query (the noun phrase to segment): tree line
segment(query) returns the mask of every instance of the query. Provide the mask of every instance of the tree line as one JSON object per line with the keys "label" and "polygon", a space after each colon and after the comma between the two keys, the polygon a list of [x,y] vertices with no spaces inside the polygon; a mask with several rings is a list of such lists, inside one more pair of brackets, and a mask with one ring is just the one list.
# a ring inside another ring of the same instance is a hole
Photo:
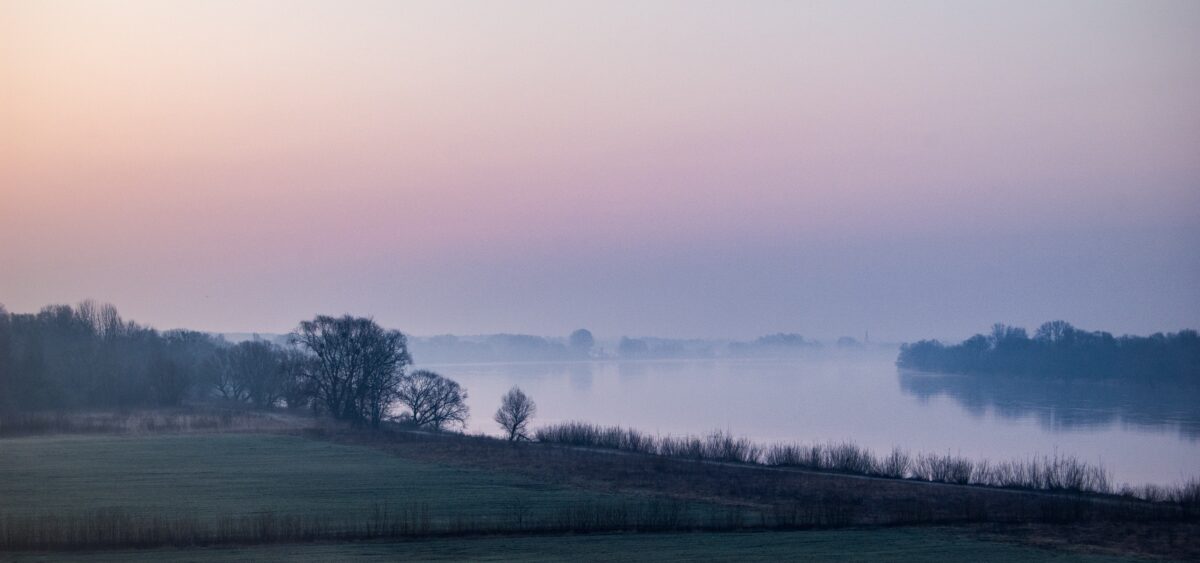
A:
{"label": "tree line", "polygon": [[995,324],[989,335],[977,334],[958,344],[944,344],[935,340],[924,340],[902,346],[897,361],[898,367],[933,372],[967,374],[991,374],[1128,379],[1146,381],[1162,380],[1200,382],[1200,338],[1195,330],[1184,330],[1174,333],[1158,333],[1148,336],[1114,336],[1107,332],[1081,330],[1062,320],[1043,323],[1031,338],[1024,328]]}
{"label": "tree line", "polygon": [[434,363],[463,362],[524,361],[569,361],[590,359],[594,353],[595,339],[588,329],[577,329],[564,340],[524,334],[500,334],[469,336],[442,335],[411,339],[410,349],[418,352],[425,362]]}
{"label": "tree line", "polygon": [[[467,390],[454,381],[429,370],[413,370],[406,334],[383,328],[370,318],[320,315],[300,323],[283,346],[260,339],[233,344],[207,333],[184,330],[160,331],[123,319],[113,306],[86,301],[76,306],[52,305],[34,314],[11,314],[0,305],[0,414],[29,410],[150,407],[172,407],[186,402],[219,400],[263,408],[307,409],[361,426],[378,427],[387,420],[438,430],[467,424]],[[495,419],[512,440],[525,438],[525,427],[535,410],[532,399],[514,387],[504,398]]]}

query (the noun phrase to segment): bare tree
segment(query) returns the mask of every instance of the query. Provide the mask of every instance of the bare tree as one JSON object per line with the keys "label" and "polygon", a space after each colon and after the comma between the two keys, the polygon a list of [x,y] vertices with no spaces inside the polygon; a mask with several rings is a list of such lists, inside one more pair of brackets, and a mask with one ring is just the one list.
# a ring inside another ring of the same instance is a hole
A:
{"label": "bare tree", "polygon": [[529,438],[526,434],[528,422],[536,412],[536,405],[533,400],[515,385],[503,396],[501,405],[494,416],[494,420],[506,431],[508,440],[515,441]]}
{"label": "bare tree", "polygon": [[207,373],[213,387],[221,398],[232,401],[241,402],[247,401],[249,397],[242,380],[235,368],[232,356],[232,348],[221,348],[214,351],[205,362],[203,369]]}
{"label": "bare tree", "polygon": [[78,304],[76,308],[78,317],[85,323],[90,326],[98,337],[111,339],[121,335],[125,329],[125,323],[114,306],[108,303],[100,304],[92,300],[84,300]]}
{"label": "bare tree", "polygon": [[1069,322],[1059,320],[1044,323],[1037,329],[1034,339],[1040,341],[1054,343],[1064,342],[1068,340],[1073,336],[1076,329]]}
{"label": "bare tree", "polygon": [[357,424],[369,424],[377,427],[395,398],[400,384],[404,379],[404,370],[411,362],[406,337],[398,331],[384,329],[368,318],[357,318],[346,315],[341,317],[319,316],[310,321],[303,321],[291,337],[292,342],[299,345],[311,355],[311,361],[300,363],[301,375],[315,396],[315,404],[328,410],[333,416],[351,421]]}
{"label": "bare tree", "polygon": [[242,342],[234,346],[231,351],[230,358],[234,375],[240,389],[244,390],[245,398],[258,407],[270,407],[279,402],[283,395],[285,373],[283,367],[283,352],[276,346],[267,341],[255,340]]}
{"label": "bare tree", "polygon": [[469,411],[466,404],[467,392],[456,382],[431,371],[417,370],[403,378],[398,388],[397,395],[398,401],[409,409],[408,419],[418,427],[427,427],[439,430],[444,427],[457,424],[465,427]]}
{"label": "bare tree", "polygon": [[282,349],[282,360],[281,365],[284,375],[283,388],[282,392],[284,401],[288,409],[300,409],[314,406],[316,399],[316,391],[312,388],[311,381],[305,375],[314,359],[304,351],[298,348],[289,346]]}

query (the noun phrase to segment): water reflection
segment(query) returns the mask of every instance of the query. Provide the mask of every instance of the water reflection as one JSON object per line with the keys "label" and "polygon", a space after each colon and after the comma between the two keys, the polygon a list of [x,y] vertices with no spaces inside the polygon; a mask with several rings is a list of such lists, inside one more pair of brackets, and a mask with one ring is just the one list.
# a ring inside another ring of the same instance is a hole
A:
{"label": "water reflection", "polygon": [[1115,425],[1129,426],[1142,430],[1161,432],[1174,432],[1191,441],[1200,440],[1200,386],[1111,381],[1097,382],[1082,380],[1048,380],[1043,378],[946,375],[901,371],[899,378],[901,389],[925,401],[941,395],[953,398],[973,417],[984,417],[989,411],[1010,419],[1033,417],[1045,429],[1056,431],[1090,430]]}
{"label": "water reflection", "polygon": [[1003,460],[1059,452],[1108,466],[1117,480],[1138,483],[1174,483],[1195,474],[1200,457],[1200,393],[1165,388],[971,378],[897,373],[894,350],[873,352],[829,353],[806,358],[762,360],[674,360],[421,365],[459,381],[468,391],[469,432],[499,433],[491,417],[506,390],[517,384],[539,405],[534,426],[572,420],[629,426],[658,435],[703,434],[717,428],[764,442],[785,441],[816,442],[848,440],[881,452],[898,445],[915,452],[946,452],[982,459]]}
{"label": "water reflection", "polygon": [[567,365],[567,372],[571,387],[576,391],[586,391],[592,388],[594,376],[593,364],[589,362],[580,362]]}

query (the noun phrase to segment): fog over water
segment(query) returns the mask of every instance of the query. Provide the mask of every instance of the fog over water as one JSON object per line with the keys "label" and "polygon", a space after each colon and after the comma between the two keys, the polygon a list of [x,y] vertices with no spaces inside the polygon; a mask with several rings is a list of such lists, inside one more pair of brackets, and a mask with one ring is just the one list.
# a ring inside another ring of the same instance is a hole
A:
{"label": "fog over water", "polygon": [[951,453],[996,461],[1062,453],[1105,465],[1117,482],[1173,484],[1193,475],[1200,462],[1200,394],[1193,389],[1123,389],[1106,383],[1046,384],[1014,383],[962,376],[898,373],[893,352],[830,353],[807,359],[767,360],[697,360],[474,364],[449,364],[429,366],[467,386],[472,413],[468,431],[496,434],[500,431],[490,419],[506,389],[517,384],[538,402],[536,425],[572,420],[624,425],[663,435],[701,434],[719,429],[765,441],[819,442],[849,440],[883,453],[898,445],[914,452]]}

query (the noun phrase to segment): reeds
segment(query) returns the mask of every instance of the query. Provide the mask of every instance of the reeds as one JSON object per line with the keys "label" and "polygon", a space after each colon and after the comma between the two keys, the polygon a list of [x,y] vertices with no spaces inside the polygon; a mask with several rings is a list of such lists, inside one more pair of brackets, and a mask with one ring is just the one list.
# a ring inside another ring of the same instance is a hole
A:
{"label": "reeds", "polygon": [[949,455],[926,454],[918,456],[910,474],[910,478],[926,481],[964,485],[971,484],[986,484],[972,481],[975,464],[970,460],[961,457]]}
{"label": "reeds", "polygon": [[824,444],[773,444],[765,448],[766,454],[761,461],[764,465],[783,467],[795,467],[814,470],[870,475],[874,475],[881,464],[869,450],[848,442]]}
{"label": "reeds", "polygon": [[633,429],[626,429],[619,426],[603,426],[573,421],[535,429],[534,437],[537,441],[583,447],[612,449],[642,453],[658,453],[658,445],[655,437]]}
{"label": "reeds", "polygon": [[732,463],[757,463],[762,459],[763,449],[748,438],[736,438],[729,434],[718,431],[703,437],[690,436],[686,437],[665,437],[658,440],[657,455],[705,461]]}
{"label": "reeds", "polygon": [[1200,498],[1200,479],[1180,487],[1147,487],[1116,490],[1107,469],[1072,456],[1059,454],[993,463],[985,460],[979,461],[952,454],[914,454],[896,447],[882,458],[866,448],[850,442],[819,444],[780,443],[763,445],[719,431],[704,436],[658,437],[620,426],[602,426],[575,421],[540,427],[534,434],[536,441],[582,447],[612,449],[688,460],[750,464],[952,484],[1040,491],[1100,494],[1117,494],[1155,502],[1190,503],[1194,512]]}
{"label": "reeds", "polygon": [[664,437],[660,438],[634,429],[617,426],[601,426],[584,422],[572,421],[538,428],[534,433],[534,439],[540,442],[560,444],[581,447],[600,448],[695,460],[738,463],[760,463],[764,454],[763,448],[747,438],[739,438],[723,432],[717,431],[704,436]]}
{"label": "reeds", "polygon": [[[1022,461],[1013,461],[994,464],[982,463],[973,470],[970,482],[984,484],[997,487],[1083,493],[1097,493],[1110,494],[1114,492],[1110,476],[1104,468],[1081,461],[1074,457],[1056,454]],[[1154,500],[1152,497],[1143,500]]]}
{"label": "reeds", "polygon": [[1170,503],[1177,504],[1180,508],[1184,518],[1195,518],[1200,517],[1200,478],[1193,477],[1179,486],[1144,485],[1137,487],[1123,485],[1116,494],[1129,498],[1135,498],[1160,503]]}

